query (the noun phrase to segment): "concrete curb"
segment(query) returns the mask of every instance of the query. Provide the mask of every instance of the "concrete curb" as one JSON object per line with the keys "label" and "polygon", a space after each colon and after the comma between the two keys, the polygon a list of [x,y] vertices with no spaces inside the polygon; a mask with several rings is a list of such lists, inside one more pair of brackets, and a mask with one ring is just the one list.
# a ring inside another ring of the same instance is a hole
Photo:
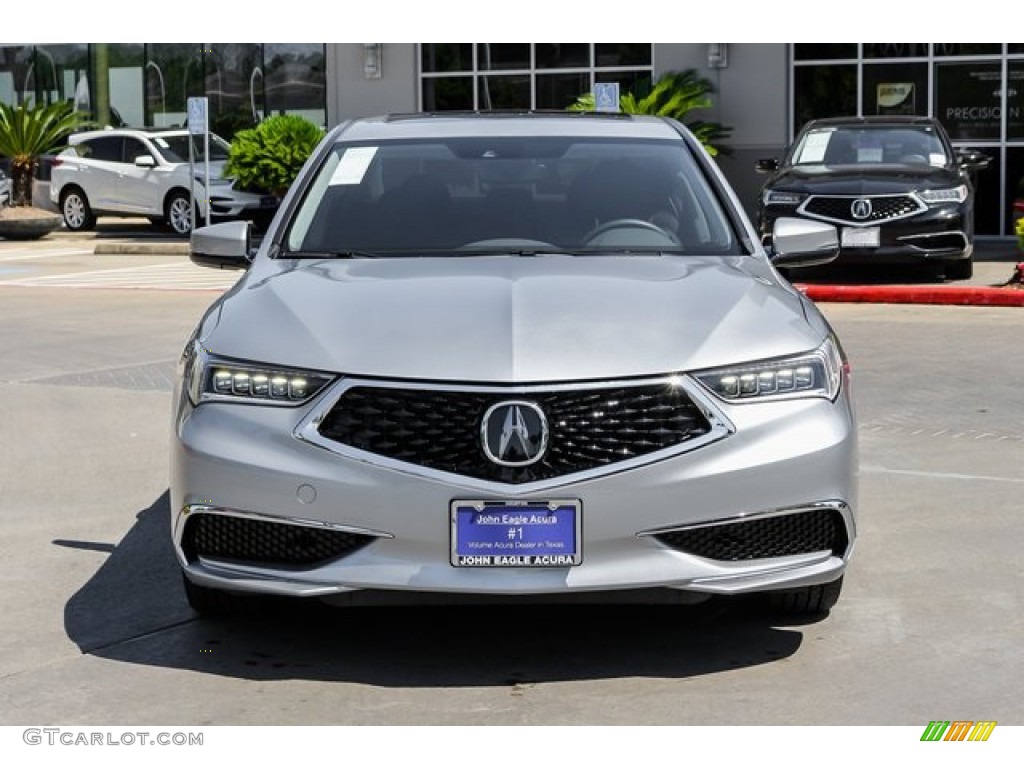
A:
{"label": "concrete curb", "polygon": [[97,255],[127,255],[131,254],[138,255],[177,255],[188,256],[190,251],[189,242],[167,242],[151,243],[129,242],[99,243],[95,245],[93,253]]}
{"label": "concrete curb", "polygon": [[989,306],[1024,306],[1024,290],[1020,289],[985,286],[905,286],[897,285],[873,286],[824,285],[794,284],[796,288],[816,302],[850,302],[873,303]]}

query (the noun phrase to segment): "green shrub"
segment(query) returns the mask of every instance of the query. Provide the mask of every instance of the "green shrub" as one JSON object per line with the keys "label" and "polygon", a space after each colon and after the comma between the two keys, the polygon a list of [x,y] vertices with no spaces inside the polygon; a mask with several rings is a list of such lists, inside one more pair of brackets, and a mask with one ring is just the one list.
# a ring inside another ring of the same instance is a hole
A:
{"label": "green shrub", "polygon": [[298,115],[280,115],[267,118],[254,128],[240,131],[234,136],[224,170],[224,175],[237,180],[239,186],[248,189],[262,190],[277,195],[283,195],[294,181],[303,165],[324,135],[322,130],[312,122]]}

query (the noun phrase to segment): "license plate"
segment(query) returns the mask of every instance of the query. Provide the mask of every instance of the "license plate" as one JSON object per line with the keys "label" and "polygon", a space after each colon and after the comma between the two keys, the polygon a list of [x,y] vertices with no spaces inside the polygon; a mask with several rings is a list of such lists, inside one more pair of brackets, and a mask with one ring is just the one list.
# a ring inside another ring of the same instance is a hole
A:
{"label": "license plate", "polygon": [[841,245],[844,247],[878,247],[880,243],[880,231],[878,227],[866,227],[862,228],[854,227],[846,227],[842,228]]}
{"label": "license plate", "polygon": [[582,564],[581,529],[581,504],[579,500],[553,500],[548,501],[499,502],[491,501],[454,501],[451,505],[451,565],[459,567],[564,567]]}

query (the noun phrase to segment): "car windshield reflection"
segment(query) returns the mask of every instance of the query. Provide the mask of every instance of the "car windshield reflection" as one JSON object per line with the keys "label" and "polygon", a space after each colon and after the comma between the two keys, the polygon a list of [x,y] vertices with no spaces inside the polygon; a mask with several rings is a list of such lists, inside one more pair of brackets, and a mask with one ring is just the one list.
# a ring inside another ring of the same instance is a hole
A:
{"label": "car windshield reflection", "polygon": [[825,127],[807,132],[792,153],[791,164],[799,166],[814,165],[881,165],[885,164],[918,165],[942,167],[950,162],[948,153],[940,138],[926,127]]}

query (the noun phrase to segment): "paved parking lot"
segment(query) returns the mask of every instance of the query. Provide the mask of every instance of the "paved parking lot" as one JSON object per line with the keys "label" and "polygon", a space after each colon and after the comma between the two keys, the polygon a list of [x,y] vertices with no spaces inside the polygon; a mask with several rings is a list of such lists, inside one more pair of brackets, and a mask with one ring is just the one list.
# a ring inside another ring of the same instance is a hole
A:
{"label": "paved parking lot", "polygon": [[[184,601],[168,540],[167,473],[169,391],[175,360],[194,322],[216,295],[215,290],[83,290],[39,281],[33,286],[0,284],[0,356],[6,362],[0,375],[0,516],[5,526],[0,591],[7,632],[0,633],[0,724],[135,724],[830,724],[923,725],[937,718],[1024,723],[1018,673],[1024,664],[1021,499],[1024,489],[1024,415],[1020,395],[1022,310],[969,307],[826,305],[853,361],[862,443],[860,539],[843,598],[831,615],[815,623],[781,624],[732,604],[693,608],[645,607],[384,608],[343,611],[314,608],[226,621],[197,620]],[[0,272],[0,281],[112,268],[132,274],[181,259],[63,254],[17,262],[0,252],[0,269],[44,267],[32,274]]]}

